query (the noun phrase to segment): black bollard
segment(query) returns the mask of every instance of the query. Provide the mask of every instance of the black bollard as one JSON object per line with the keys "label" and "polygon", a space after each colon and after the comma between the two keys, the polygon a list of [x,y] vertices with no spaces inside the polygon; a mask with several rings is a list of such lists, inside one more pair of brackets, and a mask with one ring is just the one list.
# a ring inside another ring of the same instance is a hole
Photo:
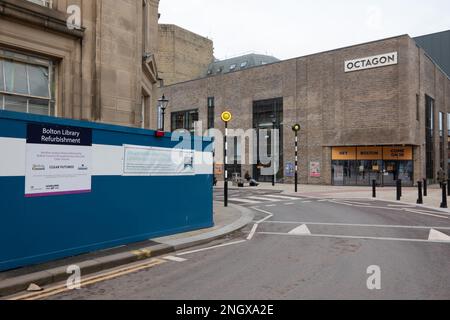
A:
{"label": "black bollard", "polygon": [[373,180],[372,183],[372,197],[375,198],[376,198],[376,180]]}
{"label": "black bollard", "polygon": [[422,182],[420,181],[418,181],[418,197],[417,204],[423,204],[423,199],[422,186]]}
{"label": "black bollard", "polygon": [[397,181],[397,201],[400,201],[401,200],[402,190],[401,191],[402,185],[401,187],[402,182],[399,178]]}
{"label": "black bollard", "polygon": [[425,179],[423,179],[423,194],[426,198],[427,196],[427,180]]}
{"label": "black bollard", "polygon": [[443,183],[442,184],[442,202],[440,207],[445,209],[448,208],[447,203],[447,186],[445,182]]}

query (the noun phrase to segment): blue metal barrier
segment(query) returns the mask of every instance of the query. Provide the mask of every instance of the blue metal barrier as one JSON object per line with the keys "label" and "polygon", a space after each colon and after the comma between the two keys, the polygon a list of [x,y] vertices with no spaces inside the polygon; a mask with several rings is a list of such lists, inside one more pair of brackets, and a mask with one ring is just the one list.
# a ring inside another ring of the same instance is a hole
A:
{"label": "blue metal barrier", "polygon": [[[121,174],[96,174],[95,167],[91,179],[91,191],[86,193],[38,197],[25,197],[25,174],[27,127],[29,123],[77,127],[92,129],[92,144],[96,149],[121,148],[125,145],[148,147],[175,148],[178,142],[171,141],[171,134],[166,134],[165,138],[158,138],[153,131],[86,122],[0,111],[0,271],[21,267],[149,239],[213,226],[213,213],[212,196],[213,174],[212,169],[191,175],[157,176],[129,176]],[[192,147],[197,152],[205,154],[211,153],[211,140],[197,137],[192,139]],[[97,170],[104,171],[98,164],[110,165],[108,157],[100,161],[97,154]]]}

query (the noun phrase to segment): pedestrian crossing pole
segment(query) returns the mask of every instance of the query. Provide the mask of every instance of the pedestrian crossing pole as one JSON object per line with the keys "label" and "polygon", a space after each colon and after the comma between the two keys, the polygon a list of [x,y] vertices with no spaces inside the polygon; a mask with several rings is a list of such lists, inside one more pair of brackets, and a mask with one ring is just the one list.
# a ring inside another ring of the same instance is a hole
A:
{"label": "pedestrian crossing pole", "polygon": [[298,134],[301,128],[302,127],[298,124],[297,124],[292,127],[295,134],[295,191],[297,194],[298,190]]}
{"label": "pedestrian crossing pole", "polygon": [[222,113],[221,117],[225,124],[224,145],[224,206],[228,208],[228,169],[227,165],[228,161],[228,140],[227,142],[228,135],[228,124],[232,119],[232,115],[230,112],[226,111]]}

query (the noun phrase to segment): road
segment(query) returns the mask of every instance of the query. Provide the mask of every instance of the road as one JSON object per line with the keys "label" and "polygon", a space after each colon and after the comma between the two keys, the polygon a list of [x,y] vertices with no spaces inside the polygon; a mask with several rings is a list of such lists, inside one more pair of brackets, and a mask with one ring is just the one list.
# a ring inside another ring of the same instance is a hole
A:
{"label": "road", "polygon": [[[245,189],[231,191],[231,202],[245,206],[256,212],[255,223],[228,237],[202,247],[160,258],[157,264],[149,268],[89,285],[79,290],[64,292],[48,299],[217,299],[438,299],[450,299],[450,241],[450,216],[444,213],[426,209],[377,201],[344,199],[316,199],[289,197],[273,192],[264,192]],[[379,284],[381,288],[368,288],[368,278],[373,275],[377,277],[371,284]],[[367,273],[370,266],[375,266],[377,274]],[[216,199],[220,199],[220,192],[215,192]]]}

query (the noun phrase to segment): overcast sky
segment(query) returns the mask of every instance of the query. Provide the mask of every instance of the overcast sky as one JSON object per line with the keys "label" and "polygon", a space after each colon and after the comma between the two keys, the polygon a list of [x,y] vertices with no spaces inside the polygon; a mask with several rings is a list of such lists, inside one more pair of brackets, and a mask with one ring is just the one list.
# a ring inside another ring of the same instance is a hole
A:
{"label": "overcast sky", "polygon": [[214,40],[215,56],[221,59],[249,52],[254,52],[273,55],[280,59],[286,59],[360,43],[403,34],[417,36],[450,29],[450,0],[378,0],[374,1],[358,0],[193,0],[160,0],[161,23],[174,24]]}

